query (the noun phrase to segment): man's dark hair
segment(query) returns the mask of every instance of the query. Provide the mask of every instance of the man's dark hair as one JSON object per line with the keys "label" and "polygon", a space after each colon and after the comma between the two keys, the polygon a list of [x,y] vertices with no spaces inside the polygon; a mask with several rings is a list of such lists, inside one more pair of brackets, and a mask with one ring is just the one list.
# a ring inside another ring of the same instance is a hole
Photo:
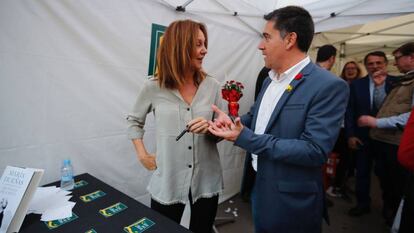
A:
{"label": "man's dark hair", "polygon": [[279,30],[282,38],[284,38],[288,33],[295,32],[297,35],[297,40],[298,48],[303,52],[307,52],[311,44],[314,34],[314,24],[311,16],[308,11],[301,7],[295,6],[288,6],[281,8],[277,9],[270,13],[264,16],[265,20],[274,22],[274,29]]}
{"label": "man's dark hair", "polygon": [[414,42],[411,42],[407,43],[398,48],[391,53],[394,55],[399,52],[402,55],[406,56],[414,53]]}
{"label": "man's dark hair", "polygon": [[386,63],[387,62],[388,62],[387,58],[384,52],[382,51],[373,51],[375,52],[371,52],[367,54],[364,58],[364,64],[368,63],[367,62],[368,57],[370,56],[374,56],[383,57]]}
{"label": "man's dark hair", "polygon": [[327,61],[330,57],[334,56],[335,58],[337,51],[337,50],[333,45],[328,44],[321,46],[318,50],[317,55],[316,62],[322,62]]}

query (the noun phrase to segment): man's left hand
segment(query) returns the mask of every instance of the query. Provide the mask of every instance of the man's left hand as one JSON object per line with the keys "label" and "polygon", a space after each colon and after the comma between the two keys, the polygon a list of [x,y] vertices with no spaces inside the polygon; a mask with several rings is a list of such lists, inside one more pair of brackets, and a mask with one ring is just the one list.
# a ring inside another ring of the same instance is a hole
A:
{"label": "man's left hand", "polygon": [[377,119],[374,117],[368,115],[364,115],[360,117],[359,117],[357,122],[359,127],[365,127],[376,128],[377,126]]}
{"label": "man's left hand", "polygon": [[242,124],[239,117],[237,118],[236,118],[234,123],[226,124],[224,125],[219,122],[215,122],[209,121],[209,129],[208,127],[209,132],[216,136],[221,137],[229,141],[230,141],[234,142],[238,137],[244,126]]}
{"label": "man's left hand", "polygon": [[379,70],[375,72],[372,75],[372,79],[374,83],[375,86],[379,86],[383,84],[385,82],[387,75],[387,74],[386,70]]}

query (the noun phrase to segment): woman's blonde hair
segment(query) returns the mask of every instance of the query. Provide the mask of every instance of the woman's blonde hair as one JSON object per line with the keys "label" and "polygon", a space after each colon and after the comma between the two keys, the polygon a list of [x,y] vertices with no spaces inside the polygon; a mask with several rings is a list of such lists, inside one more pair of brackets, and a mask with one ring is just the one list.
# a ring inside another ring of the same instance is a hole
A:
{"label": "woman's blonde hair", "polygon": [[[199,31],[200,29],[202,31],[205,37],[205,47],[207,48],[208,43],[207,36],[207,31],[205,25],[191,20],[179,20],[171,23],[168,27],[163,36],[163,38],[158,50],[157,59],[158,72],[155,75],[161,88],[176,89],[185,82],[185,75],[189,70],[193,70],[194,66],[192,63],[192,59],[195,55],[197,39]],[[194,81],[196,86],[198,86],[207,74],[201,69],[199,70],[194,70]]]}
{"label": "woman's blonde hair", "polygon": [[362,73],[361,69],[357,62],[353,61],[349,61],[345,63],[342,70],[340,77],[346,81],[350,81],[347,78],[345,74],[346,68],[348,64],[354,64],[356,66],[357,72],[357,77],[356,75],[355,79],[359,79],[361,77],[361,73]]}

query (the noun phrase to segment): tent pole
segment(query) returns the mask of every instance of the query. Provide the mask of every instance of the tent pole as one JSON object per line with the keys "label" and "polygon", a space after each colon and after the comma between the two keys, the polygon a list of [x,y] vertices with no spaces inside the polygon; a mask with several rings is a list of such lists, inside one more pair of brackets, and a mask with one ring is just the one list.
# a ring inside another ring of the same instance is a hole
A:
{"label": "tent pole", "polygon": [[[341,32],[329,31],[325,31],[327,32],[322,32],[322,34],[332,34],[349,35],[362,35],[366,36],[367,34],[368,33],[352,32]],[[387,33],[383,33],[377,32],[379,33],[369,33],[369,35],[387,36],[391,36],[406,37],[413,37],[414,35],[414,34],[397,34]]]}
{"label": "tent pole", "polygon": [[385,31],[396,28],[410,24],[412,24],[414,21],[414,20],[400,24],[396,25],[395,25],[385,28],[381,29],[368,33],[363,34],[361,35],[346,39],[334,42],[331,44],[338,44],[352,40],[367,36],[371,35],[372,34],[379,33],[383,31]]}
{"label": "tent pole", "polygon": [[357,52],[348,54],[346,55],[351,56],[359,54],[366,54],[366,53],[380,49],[395,49],[399,47],[398,45],[392,46],[383,45],[381,46],[377,46],[369,48],[370,49],[362,50],[361,50]]}
{"label": "tent pole", "polygon": [[340,74],[341,72],[341,68],[344,66],[346,54],[345,52],[346,48],[346,44],[345,43],[341,43],[340,46],[340,50],[339,48],[340,53],[339,57],[340,59],[339,63],[339,67],[337,67],[337,74]]}

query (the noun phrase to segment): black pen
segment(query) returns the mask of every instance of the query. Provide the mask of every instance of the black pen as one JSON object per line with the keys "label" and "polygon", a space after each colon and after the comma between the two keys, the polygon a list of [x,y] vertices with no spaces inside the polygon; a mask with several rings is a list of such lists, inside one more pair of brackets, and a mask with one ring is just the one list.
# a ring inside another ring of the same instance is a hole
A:
{"label": "black pen", "polygon": [[185,129],[176,137],[176,141],[177,141],[183,136],[184,136],[185,133],[189,132],[189,129],[187,128]]}

